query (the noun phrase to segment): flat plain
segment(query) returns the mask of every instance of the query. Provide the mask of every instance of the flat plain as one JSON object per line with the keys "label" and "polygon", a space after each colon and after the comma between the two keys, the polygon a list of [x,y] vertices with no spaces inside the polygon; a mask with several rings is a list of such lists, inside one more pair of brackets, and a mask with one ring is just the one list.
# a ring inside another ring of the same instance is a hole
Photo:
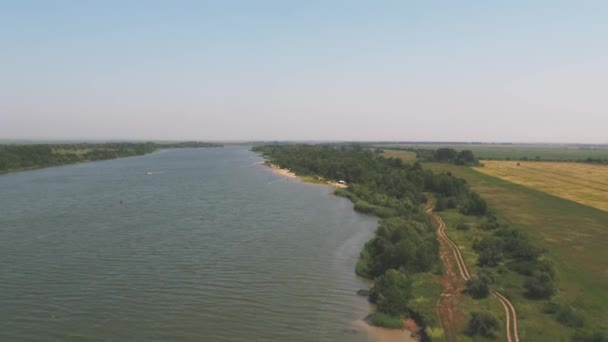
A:
{"label": "flat plain", "polygon": [[593,146],[571,145],[553,145],[531,144],[478,144],[474,143],[468,144],[415,144],[402,143],[398,144],[375,144],[375,146],[382,148],[388,148],[393,147],[402,148],[407,147],[419,149],[435,149],[445,147],[452,148],[458,151],[463,150],[471,150],[477,158],[487,160],[518,160],[523,159],[534,160],[538,158],[544,161],[582,161],[588,158],[605,160],[608,159],[608,146],[604,145]]}
{"label": "flat plain", "polygon": [[[605,317],[608,317],[608,294],[605,290],[608,286],[608,235],[606,231],[608,224],[608,212],[601,210],[479,172],[473,168],[437,163],[425,163],[423,167],[440,172],[450,172],[456,176],[464,178],[474,190],[487,200],[498,217],[513,226],[522,229],[546,251],[546,258],[550,260],[556,268],[559,288],[554,300],[560,303],[570,305],[586,319],[586,329],[608,329]],[[542,312],[546,301],[535,301],[524,299],[519,293],[509,293],[509,283],[500,286],[507,292],[519,312],[520,326],[523,340],[546,341],[557,341],[572,333],[572,329],[559,324],[550,316]],[[462,220],[460,215],[445,213],[443,217],[448,225],[448,234],[463,250],[464,255],[470,265],[475,263],[475,257],[470,248],[471,238],[453,229],[454,225]],[[518,282],[522,280],[514,279],[510,282]],[[547,174],[547,180],[552,177]]]}
{"label": "flat plain", "polygon": [[476,171],[517,184],[599,209],[608,212],[608,166],[583,163],[543,162],[489,161],[481,161],[484,166],[475,168]]}
{"label": "flat plain", "polygon": [[415,152],[400,150],[390,150],[386,149],[381,155],[387,158],[397,158],[402,160],[403,162],[412,163],[416,161],[416,154]]}

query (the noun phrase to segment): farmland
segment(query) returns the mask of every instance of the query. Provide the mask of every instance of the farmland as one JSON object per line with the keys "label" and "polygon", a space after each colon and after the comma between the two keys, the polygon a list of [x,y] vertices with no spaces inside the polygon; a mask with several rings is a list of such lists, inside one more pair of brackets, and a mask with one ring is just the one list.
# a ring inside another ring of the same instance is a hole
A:
{"label": "farmland", "polygon": [[608,146],[604,145],[593,146],[573,145],[546,145],[536,144],[532,145],[518,144],[483,144],[479,143],[465,144],[442,144],[438,143],[424,144],[416,144],[397,143],[393,144],[375,144],[375,146],[386,149],[392,147],[403,148],[427,149],[431,150],[444,147],[452,148],[458,151],[463,150],[471,150],[479,159],[492,160],[535,160],[537,159],[547,161],[585,161],[589,159],[608,161]]}
{"label": "farmland", "polygon": [[[481,194],[488,202],[501,220],[524,231],[540,246],[546,250],[546,258],[552,262],[556,269],[559,287],[554,301],[563,305],[568,305],[585,318],[585,329],[600,330],[608,328],[603,318],[608,317],[608,295],[605,291],[608,286],[608,248],[608,235],[605,230],[608,225],[608,213],[603,211],[482,173],[470,168],[438,163],[427,163],[424,167],[437,171],[448,171],[467,180],[473,190]],[[513,289],[522,281],[516,277],[506,274],[496,286],[508,293],[519,313],[522,337],[526,340],[558,340],[573,333],[573,329],[564,326],[556,322],[554,316],[543,312],[548,302],[529,300]],[[471,241],[483,233],[476,229],[466,232],[456,231],[453,227],[464,219],[458,212],[447,212],[442,215],[448,225],[448,233],[462,249],[468,264],[474,266],[476,257],[471,248]],[[552,177],[548,175],[544,177],[548,181]],[[471,226],[476,226],[476,222],[470,222]],[[461,303],[466,307],[472,304]]]}
{"label": "farmland", "polygon": [[474,168],[479,172],[531,188],[593,207],[601,210],[608,211],[608,166],[577,163],[533,162],[493,161],[483,161],[484,167]]}
{"label": "farmland", "polygon": [[416,161],[416,154],[415,152],[400,150],[384,150],[382,154],[382,156],[386,157],[387,158],[396,158],[400,159],[405,162],[412,163]]}

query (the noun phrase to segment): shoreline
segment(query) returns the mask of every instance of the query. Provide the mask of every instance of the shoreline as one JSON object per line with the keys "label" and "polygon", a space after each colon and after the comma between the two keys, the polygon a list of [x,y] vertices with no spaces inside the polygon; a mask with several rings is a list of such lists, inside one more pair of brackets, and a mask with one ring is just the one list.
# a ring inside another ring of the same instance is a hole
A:
{"label": "shoreline", "polygon": [[[380,342],[416,342],[420,340],[417,334],[420,328],[414,320],[410,319],[404,319],[402,329],[392,329],[375,326],[371,324],[363,317],[354,321],[351,326],[360,334],[364,334],[373,341]],[[335,182],[329,182],[322,179],[317,179],[310,177],[304,178],[298,175],[294,172],[288,169],[280,167],[265,160],[258,164],[269,167],[272,172],[278,175],[293,179],[299,180],[300,182],[328,186],[335,188],[347,188],[348,185]],[[367,312],[368,315],[376,311],[370,308]]]}
{"label": "shoreline", "polygon": [[349,185],[338,183],[340,182],[335,182],[327,181],[321,178],[316,178],[308,176],[299,176],[294,172],[290,170],[285,168],[281,168],[274,164],[268,163],[265,161],[260,163],[260,165],[268,166],[273,173],[289,178],[296,179],[304,183],[314,184],[321,185],[330,186],[334,188],[347,188]]}
{"label": "shoreline", "polygon": [[293,172],[288,169],[281,168],[278,166],[274,164],[270,164],[260,163],[263,165],[268,165],[273,173],[290,178],[301,180],[301,178],[299,177]]}
{"label": "shoreline", "polygon": [[364,319],[359,319],[354,321],[352,325],[354,329],[370,338],[372,341],[381,342],[417,342],[421,340],[416,335],[418,327],[411,319],[404,319],[404,326],[400,329],[391,329],[375,326],[370,324]]}

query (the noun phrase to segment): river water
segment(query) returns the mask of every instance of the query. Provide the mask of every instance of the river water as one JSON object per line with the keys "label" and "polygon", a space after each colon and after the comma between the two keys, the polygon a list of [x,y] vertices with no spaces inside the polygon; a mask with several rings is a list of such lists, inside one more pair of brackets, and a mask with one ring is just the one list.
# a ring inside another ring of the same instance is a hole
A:
{"label": "river water", "polygon": [[354,274],[355,261],[364,243],[372,236],[377,220],[355,213],[349,201],[332,195],[329,187],[302,183],[274,174],[259,164],[261,158],[242,147],[163,150],[149,155],[0,175],[0,340],[75,341],[366,341],[371,337],[353,331],[353,322],[364,317],[369,309],[365,299],[354,294],[366,284]]}

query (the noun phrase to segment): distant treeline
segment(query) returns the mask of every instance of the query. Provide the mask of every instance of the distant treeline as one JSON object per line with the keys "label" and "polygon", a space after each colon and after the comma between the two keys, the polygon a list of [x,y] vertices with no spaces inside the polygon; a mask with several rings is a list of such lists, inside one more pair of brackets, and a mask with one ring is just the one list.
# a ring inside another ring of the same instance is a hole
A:
{"label": "distant treeline", "polygon": [[22,144],[0,145],[0,172],[4,172],[76,163],[89,161],[113,159],[117,158],[141,155],[147,154],[161,148],[204,147],[218,147],[222,145],[200,142],[191,142],[160,144],[150,142],[140,143],[117,142],[113,143],[80,143],[58,144]]}
{"label": "distant treeline", "polygon": [[428,170],[423,170],[419,163],[407,164],[400,159],[382,157],[381,152],[359,146],[303,145],[268,145],[256,147],[252,149],[263,154],[270,162],[303,175],[319,176],[329,179],[346,181],[349,185],[347,189],[337,189],[336,194],[350,199],[357,211],[375,215],[383,219],[373,239],[366,243],[355,270],[359,275],[376,280],[370,292],[370,300],[376,304],[380,316],[371,320],[377,324],[387,325],[400,324],[395,318],[404,315],[416,317],[421,325],[433,318],[433,313],[414,312],[412,308],[411,275],[422,272],[431,272],[440,268],[436,228],[421,208],[427,201],[426,193],[432,193],[440,199],[449,198],[451,204],[460,208],[463,213],[471,215],[486,215],[488,206],[481,197],[471,191],[464,180],[445,173],[438,174]]}
{"label": "distant treeline", "polygon": [[396,150],[414,152],[418,161],[425,162],[436,162],[449,163],[457,165],[464,165],[468,166],[479,165],[478,161],[474,154],[471,150],[464,150],[458,151],[451,148],[428,149],[424,148],[402,147],[403,148],[395,147],[387,148],[385,150]]}
{"label": "distant treeline", "polygon": [[[408,151],[416,153],[417,159],[422,162],[443,162],[452,163],[458,165],[479,165],[478,159],[489,160],[500,160],[537,161],[560,162],[570,162],[600,164],[608,164],[608,158],[601,156],[584,156],[577,157],[565,155],[556,156],[554,152],[553,154],[539,152],[539,155],[533,156],[517,156],[518,152],[511,152],[507,155],[504,151],[498,152],[494,155],[488,155],[488,152],[482,153],[481,157],[474,156],[473,150],[462,150],[458,151],[452,148],[444,147],[435,149],[431,148],[409,147],[380,147],[376,146],[373,148],[378,148],[386,150]],[[595,151],[595,149],[590,147],[578,147],[578,150],[585,151]]]}

